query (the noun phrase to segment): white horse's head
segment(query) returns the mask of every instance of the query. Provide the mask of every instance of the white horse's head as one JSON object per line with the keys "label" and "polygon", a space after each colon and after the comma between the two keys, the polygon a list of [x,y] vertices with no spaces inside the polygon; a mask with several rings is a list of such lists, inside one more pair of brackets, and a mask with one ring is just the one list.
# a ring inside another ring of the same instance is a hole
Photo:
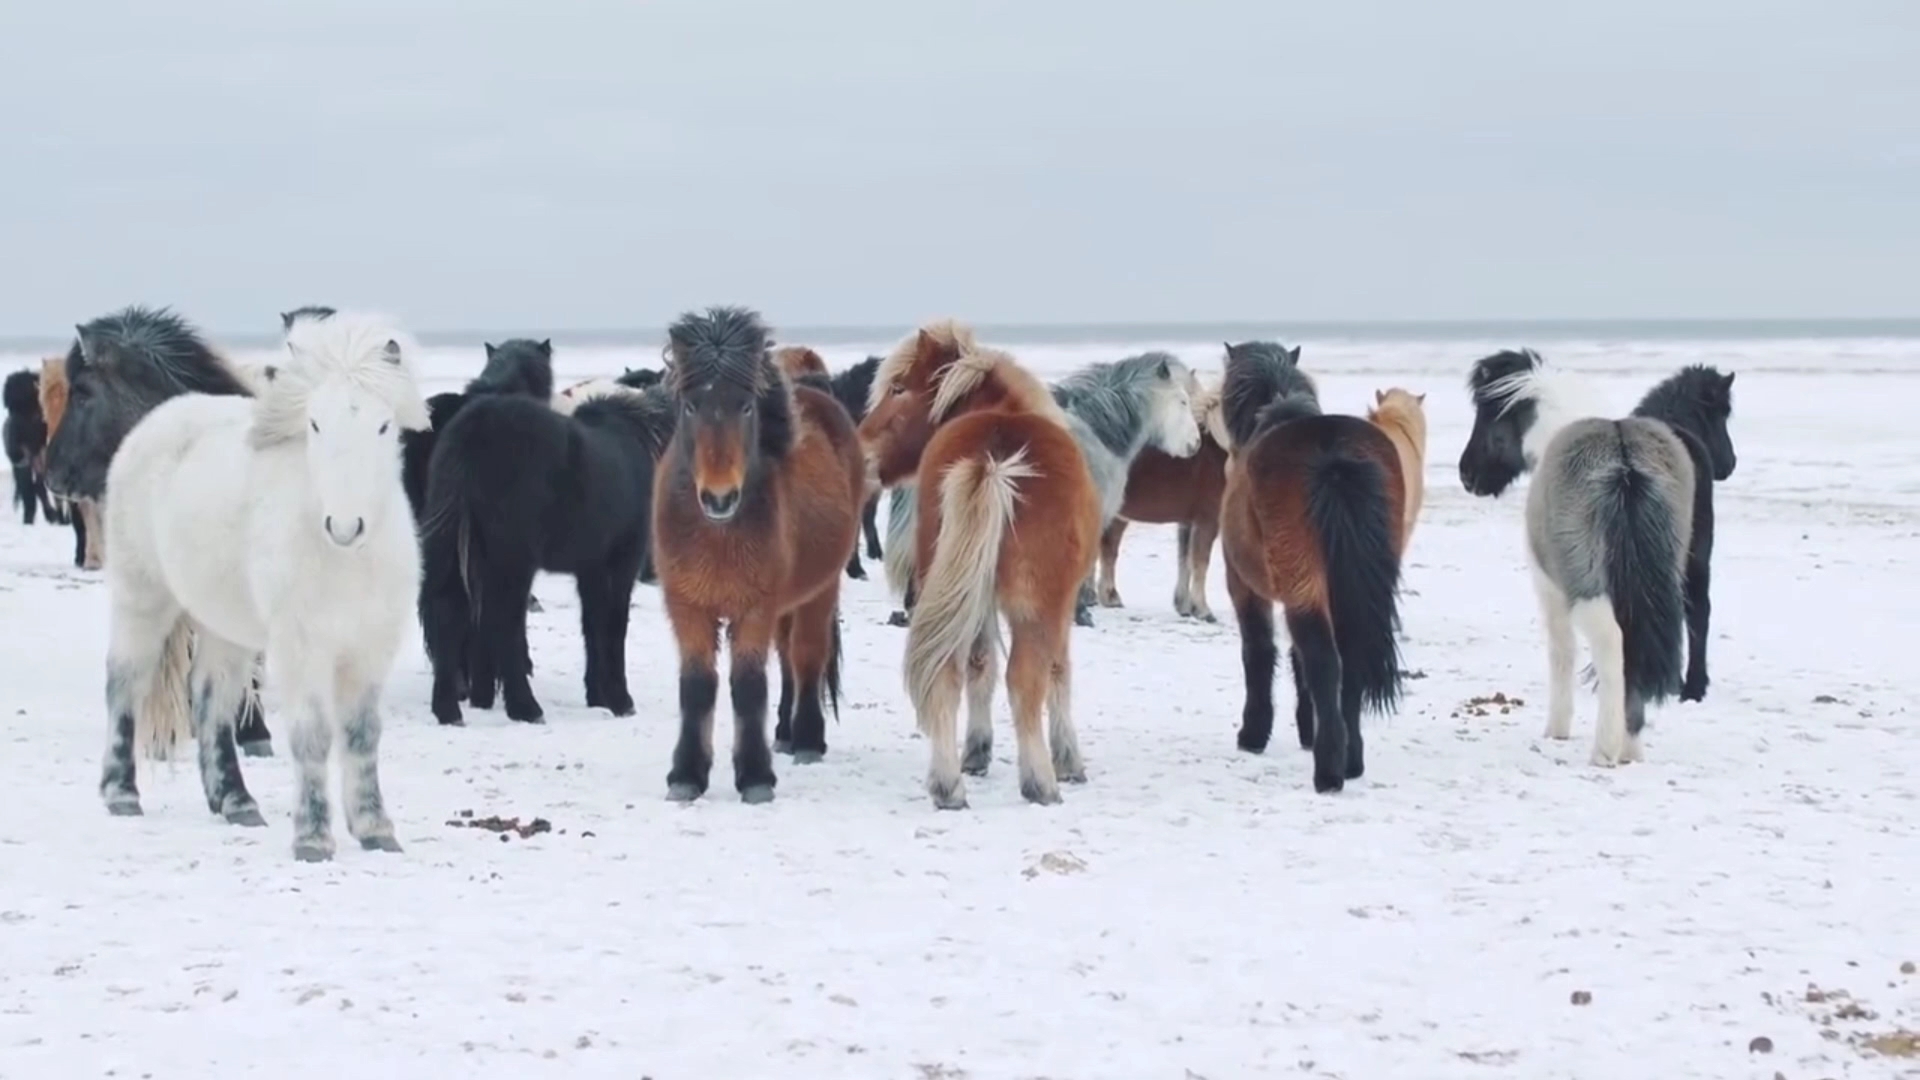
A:
{"label": "white horse's head", "polygon": [[410,364],[418,345],[387,318],[343,312],[325,320],[298,320],[287,330],[288,363],[265,369],[263,390],[256,403],[251,443],[260,449],[303,443],[314,524],[330,543],[342,548],[356,548],[379,528],[396,506],[404,506],[400,477],[399,435],[402,430],[428,430],[431,421]]}
{"label": "white horse's head", "polygon": [[1150,414],[1149,418],[1150,442],[1172,457],[1191,457],[1201,446],[1202,433],[1193,405],[1193,393],[1198,388],[1197,377],[1183,362],[1169,356],[1162,363],[1163,378],[1157,380],[1149,397]]}

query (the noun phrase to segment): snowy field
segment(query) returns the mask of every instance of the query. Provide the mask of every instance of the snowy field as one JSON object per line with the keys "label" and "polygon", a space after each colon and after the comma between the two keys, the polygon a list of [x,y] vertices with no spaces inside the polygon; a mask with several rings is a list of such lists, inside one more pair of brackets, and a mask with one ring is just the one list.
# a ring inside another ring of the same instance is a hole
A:
{"label": "snowy field", "polygon": [[[1399,384],[1429,394],[1428,501],[1405,574],[1407,697],[1398,716],[1370,721],[1368,775],[1337,798],[1312,794],[1309,757],[1291,745],[1286,675],[1274,748],[1259,758],[1234,749],[1242,689],[1236,631],[1174,616],[1172,527],[1134,527],[1119,568],[1124,608],[1075,633],[1075,705],[1091,781],[1044,810],[1019,800],[1003,691],[994,772],[969,782],[970,811],[935,812],[899,675],[903,638],[878,579],[845,586],[848,699],[819,766],[780,760],[777,801],[749,808],[731,791],[724,694],[713,794],[690,807],[663,798],[676,717],[675,656],[656,590],[640,588],[627,657],[640,714],[623,720],[583,709],[576,604],[567,581],[543,577],[531,634],[545,727],[469,711],[469,729],[439,729],[427,711],[429,680],[416,635],[389,686],[383,781],[405,853],[293,862],[285,720],[271,716],[281,759],[244,761],[271,828],[241,831],[208,816],[191,765],[143,769],[144,819],[110,819],[98,801],[106,598],[98,576],[73,570],[68,530],[0,522],[0,791],[0,1078],[652,1078],[656,1080],[1336,1077],[1357,1080],[1895,1077],[1920,1075],[1920,798],[1914,668],[1920,481],[1911,403],[1920,397],[1920,341],[1547,344],[1551,358],[1598,372],[1622,411],[1679,363],[1703,358],[1734,369],[1738,473],[1720,489],[1709,700],[1654,713],[1643,765],[1591,768],[1593,698],[1579,697],[1572,743],[1544,741],[1545,655],[1521,548],[1520,499],[1469,500],[1454,469],[1470,420],[1462,376],[1494,343],[1305,344],[1329,409],[1360,410],[1376,388]],[[562,380],[657,358],[657,346],[569,355],[559,343]],[[478,349],[435,351],[430,391],[455,386],[478,366]],[[1029,364],[1050,377],[1119,348],[1025,350]],[[524,838],[464,826],[469,817],[545,818],[553,831]],[[1181,353],[1217,370],[1217,347],[1195,343]],[[1229,613],[1217,552],[1209,599]]]}

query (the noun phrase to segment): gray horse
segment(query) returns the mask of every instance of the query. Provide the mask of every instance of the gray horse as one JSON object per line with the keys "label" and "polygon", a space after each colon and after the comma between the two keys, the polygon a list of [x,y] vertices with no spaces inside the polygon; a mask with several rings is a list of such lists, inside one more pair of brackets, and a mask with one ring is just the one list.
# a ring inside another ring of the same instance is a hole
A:
{"label": "gray horse", "polygon": [[[1477,416],[1459,464],[1462,485],[1472,495],[1497,497],[1525,472],[1533,472],[1526,508],[1527,549],[1548,640],[1550,689],[1546,737],[1565,740],[1571,733],[1575,629],[1590,643],[1600,699],[1593,762],[1604,767],[1640,759],[1646,707],[1681,693],[1683,621],[1689,621],[1697,592],[1704,640],[1705,569],[1697,511],[1703,486],[1730,476],[1735,464],[1728,428],[1733,376],[1698,366],[1684,370],[1655,390],[1634,416],[1602,420],[1578,376],[1549,367],[1534,351],[1501,352],[1475,363],[1468,381]],[[1704,641],[1699,679],[1704,693]],[[1672,407],[1677,397],[1690,407]]]}
{"label": "gray horse", "polygon": [[[1085,457],[1099,497],[1102,530],[1116,518],[1123,502],[1128,474],[1134,459],[1150,444],[1174,457],[1189,457],[1199,449],[1202,433],[1189,401],[1193,375],[1179,359],[1165,352],[1149,352],[1114,362],[1095,363],[1070,375],[1052,387],[1053,397],[1067,415],[1068,427]],[[888,540],[884,555],[890,587],[904,597],[904,610],[895,612],[890,621],[895,625],[905,625],[914,600],[911,584],[913,568],[914,503],[910,486],[895,487],[889,506]],[[1092,626],[1090,610],[1094,599],[1094,574],[1083,583],[1075,612],[1076,625]]]}

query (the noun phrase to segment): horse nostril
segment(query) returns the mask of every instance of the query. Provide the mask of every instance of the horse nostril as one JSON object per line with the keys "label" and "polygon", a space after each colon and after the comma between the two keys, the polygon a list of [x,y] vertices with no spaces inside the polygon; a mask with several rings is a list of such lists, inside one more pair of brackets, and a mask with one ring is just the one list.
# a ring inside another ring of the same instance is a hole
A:
{"label": "horse nostril", "polygon": [[740,502],[740,493],[737,489],[724,493],[700,492],[700,501],[709,516],[719,518],[730,516]]}

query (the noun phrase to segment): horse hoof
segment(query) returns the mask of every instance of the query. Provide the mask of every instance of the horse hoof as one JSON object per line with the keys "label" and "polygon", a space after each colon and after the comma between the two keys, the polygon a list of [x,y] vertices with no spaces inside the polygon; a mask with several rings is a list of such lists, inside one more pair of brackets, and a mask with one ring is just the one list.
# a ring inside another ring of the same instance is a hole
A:
{"label": "horse hoof", "polygon": [[1322,794],[1333,794],[1341,792],[1344,786],[1345,778],[1339,775],[1325,776],[1316,773],[1314,780],[1315,792]]}
{"label": "horse hoof", "polygon": [[1363,777],[1365,771],[1363,762],[1349,761],[1345,768],[1345,780],[1355,780]]}
{"label": "horse hoof", "polygon": [[260,758],[270,758],[274,756],[273,746],[270,740],[259,740],[250,742],[243,742],[239,744],[239,749],[245,756]]}
{"label": "horse hoof", "polygon": [[515,722],[533,725],[544,725],[544,713],[537,708],[529,712],[525,712],[519,715],[515,715],[515,710],[508,710],[508,718]]}
{"label": "horse hoof", "polygon": [[332,861],[333,852],[330,846],[314,842],[299,842],[294,845],[294,856],[297,861],[305,863],[316,863]]}
{"label": "horse hoof", "polygon": [[954,811],[968,809],[968,804],[964,789],[957,784],[949,790],[935,784],[929,784],[929,793],[936,809]]}
{"label": "horse hoof", "polygon": [[[1267,737],[1252,737],[1243,731],[1238,736],[1236,742],[1238,747],[1241,751],[1253,754],[1263,754],[1267,747],[1269,741]],[[1310,743],[1304,748],[1311,749]]]}
{"label": "horse hoof", "polygon": [[1058,781],[1063,783],[1082,784],[1087,783],[1087,776],[1083,766],[1064,765],[1056,762],[1056,774]]}
{"label": "horse hoof", "polygon": [[109,815],[117,817],[125,817],[144,816],[143,808],[137,800],[118,799],[120,800],[110,800],[107,804]]}
{"label": "horse hoof", "polygon": [[393,853],[402,853],[402,847],[393,836],[369,836],[360,838],[360,845],[363,850]]}
{"label": "horse hoof", "polygon": [[704,786],[683,782],[669,783],[668,792],[668,800],[676,802],[687,803],[699,799],[704,793]]}
{"label": "horse hoof", "polygon": [[1021,785],[1021,793],[1023,798],[1036,805],[1056,805],[1063,801],[1056,785],[1045,785],[1033,780],[1024,780]]}
{"label": "horse hoof", "polygon": [[222,816],[229,824],[240,827],[253,828],[265,827],[267,823],[260,811],[256,805],[245,805],[231,808],[224,811]]}
{"label": "horse hoof", "polygon": [[790,737],[777,737],[773,741],[773,752],[783,754],[793,754],[793,745]]}
{"label": "horse hoof", "polygon": [[1094,627],[1094,622],[1089,611],[1082,610],[1075,613],[1074,624],[1081,627],[1090,628]]}
{"label": "horse hoof", "polygon": [[889,626],[900,627],[905,627],[909,625],[909,614],[903,610],[896,610],[890,614],[887,621]]}
{"label": "horse hoof", "polygon": [[774,798],[774,787],[769,784],[757,784],[745,788],[740,791],[741,801],[746,804],[755,805],[771,802]]}
{"label": "horse hoof", "polygon": [[622,694],[610,698],[603,702],[601,706],[617,717],[629,717],[635,715],[636,711],[635,704],[630,695]]}
{"label": "horse hoof", "polygon": [[793,750],[792,755],[794,763],[799,765],[816,764],[824,760],[825,750]]}
{"label": "horse hoof", "polygon": [[855,565],[847,567],[847,572],[849,577],[856,580],[868,580],[868,576],[863,567]]}
{"label": "horse hoof", "polygon": [[961,769],[964,774],[974,776],[985,776],[989,771],[992,754],[991,744],[968,747],[963,758]]}

